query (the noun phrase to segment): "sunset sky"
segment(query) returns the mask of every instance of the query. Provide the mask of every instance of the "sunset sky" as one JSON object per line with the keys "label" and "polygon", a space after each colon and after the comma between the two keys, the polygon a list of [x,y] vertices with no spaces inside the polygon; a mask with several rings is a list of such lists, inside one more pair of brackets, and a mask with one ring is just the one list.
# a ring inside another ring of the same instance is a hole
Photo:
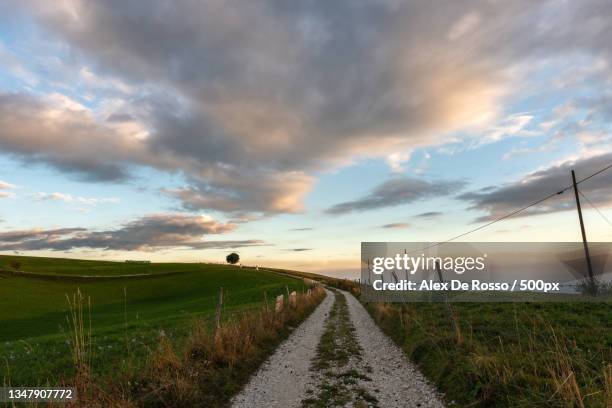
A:
{"label": "sunset sky", "polygon": [[[0,0],[0,252],[115,260],[148,259],[155,261],[222,261],[230,250],[239,252],[244,263],[288,267],[336,274],[358,269],[360,241],[438,241],[454,236],[569,185],[572,167],[580,179],[612,163],[612,3],[608,0],[554,1],[457,1],[346,0],[324,1],[102,1],[96,0],[30,1]],[[581,239],[572,191],[465,238],[472,241],[573,241]],[[581,184],[583,194],[612,221],[612,170]],[[590,240],[612,240],[612,226],[585,201],[585,220]]]}

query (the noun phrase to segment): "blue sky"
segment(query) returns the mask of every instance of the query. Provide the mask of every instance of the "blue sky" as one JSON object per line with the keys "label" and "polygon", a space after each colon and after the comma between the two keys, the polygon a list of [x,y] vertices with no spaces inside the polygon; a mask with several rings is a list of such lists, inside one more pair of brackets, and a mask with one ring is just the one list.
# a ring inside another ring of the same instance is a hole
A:
{"label": "blue sky", "polygon": [[[110,259],[150,259],[156,261],[221,261],[229,249],[239,252],[246,264],[264,264],[340,274],[357,269],[361,241],[438,241],[454,236],[566,186],[571,168],[583,177],[612,162],[612,48],[605,39],[612,35],[612,7],[604,1],[499,3],[470,1],[439,6],[399,1],[312,3],[289,9],[274,0],[220,5],[213,1],[165,3],[120,2],[67,0],[62,2],[4,1],[0,29],[0,252]],[[465,238],[474,241],[572,241],[580,238],[571,195],[567,195]],[[612,177],[607,173],[583,184],[582,192],[605,214],[612,219]],[[612,227],[586,203],[585,214],[590,240],[608,241],[612,236]]]}

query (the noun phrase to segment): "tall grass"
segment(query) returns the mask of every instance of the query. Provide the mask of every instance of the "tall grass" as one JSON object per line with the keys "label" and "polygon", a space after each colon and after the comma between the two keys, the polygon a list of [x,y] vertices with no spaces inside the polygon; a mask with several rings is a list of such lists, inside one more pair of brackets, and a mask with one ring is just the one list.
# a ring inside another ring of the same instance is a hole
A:
{"label": "tall grass", "polygon": [[325,291],[318,286],[309,294],[298,294],[295,307],[287,305],[280,314],[266,306],[232,315],[216,329],[210,319],[201,318],[194,321],[186,338],[180,345],[172,341],[161,331],[157,347],[151,350],[143,369],[138,372],[118,371],[112,377],[100,378],[93,375],[89,360],[91,353],[91,325],[87,323],[84,308],[87,303],[78,292],[69,301],[70,309],[68,317],[72,329],[71,342],[79,400],[75,407],[137,407],[141,406],[162,407],[178,407],[195,406],[214,407],[226,405],[231,397],[244,385],[250,376],[276,347],[298,324],[312,312],[325,296]]}
{"label": "tall grass", "polygon": [[[570,304],[453,304],[454,315],[464,332],[462,342],[458,342],[456,330],[444,304],[403,304],[375,303],[368,305],[368,309],[380,327],[400,345],[409,357],[419,365],[426,376],[435,382],[448,399],[462,406],[485,407],[588,407],[611,408],[611,383],[612,333],[609,327],[609,304],[574,305]],[[592,318],[597,307],[601,320]],[[579,311],[587,312],[581,317]]]}
{"label": "tall grass", "polygon": [[69,329],[69,343],[72,354],[73,362],[75,369],[74,384],[78,394],[87,394],[91,393],[93,384],[91,380],[92,339],[91,332],[91,301],[89,297],[86,299],[79,289],[71,296],[66,293],[66,298],[68,305],[68,313],[66,317]]}

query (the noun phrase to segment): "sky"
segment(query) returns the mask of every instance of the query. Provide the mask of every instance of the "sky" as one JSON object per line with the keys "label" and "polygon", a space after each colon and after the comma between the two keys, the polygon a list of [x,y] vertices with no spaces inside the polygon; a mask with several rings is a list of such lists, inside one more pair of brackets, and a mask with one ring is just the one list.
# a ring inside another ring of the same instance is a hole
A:
{"label": "sky", "polygon": [[[343,276],[358,269],[361,241],[439,242],[484,224],[570,185],[572,168],[579,180],[612,163],[612,3],[606,0],[494,1],[431,2],[388,0],[314,2],[204,0],[200,1],[0,0],[0,253],[116,260],[145,259],[154,261],[221,262],[229,251],[237,251],[245,264],[284,267]],[[462,239],[469,241],[577,241],[581,235],[571,190]],[[580,184],[588,239],[608,242],[612,237],[612,169]]]}

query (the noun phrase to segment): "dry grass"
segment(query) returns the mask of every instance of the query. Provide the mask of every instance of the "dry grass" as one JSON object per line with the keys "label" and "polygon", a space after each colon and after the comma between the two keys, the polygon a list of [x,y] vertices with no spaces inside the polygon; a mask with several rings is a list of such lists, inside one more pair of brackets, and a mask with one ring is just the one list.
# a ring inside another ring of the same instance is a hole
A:
{"label": "dry grass", "polygon": [[607,330],[609,311],[607,304],[584,305],[580,304],[452,304],[457,321],[464,330],[462,341],[458,341],[457,333],[445,304],[392,304],[374,303],[368,305],[368,309],[382,329],[400,345],[411,359],[418,363],[425,375],[445,393],[449,401],[453,400],[461,406],[486,407],[588,407],[605,408],[612,407],[611,333]]}
{"label": "dry grass", "polygon": [[200,319],[195,321],[184,343],[180,345],[173,344],[165,335],[161,334],[157,348],[151,351],[145,369],[136,374],[118,373],[115,377],[102,380],[92,378],[88,358],[91,351],[88,343],[90,334],[83,310],[85,303],[78,292],[69,302],[71,309],[69,319],[74,329],[72,345],[80,407],[123,407],[156,406],[171,407],[200,406],[213,407],[226,405],[231,397],[245,384],[249,377],[285,337],[308,315],[312,312],[325,296],[325,291],[319,287],[313,289],[310,295],[297,294],[297,304],[293,307],[286,306],[281,313],[276,313],[265,305],[261,308],[237,314],[214,330],[208,321]]}
{"label": "dry grass", "polygon": [[608,407],[612,407],[612,362],[604,368],[604,401]]}

